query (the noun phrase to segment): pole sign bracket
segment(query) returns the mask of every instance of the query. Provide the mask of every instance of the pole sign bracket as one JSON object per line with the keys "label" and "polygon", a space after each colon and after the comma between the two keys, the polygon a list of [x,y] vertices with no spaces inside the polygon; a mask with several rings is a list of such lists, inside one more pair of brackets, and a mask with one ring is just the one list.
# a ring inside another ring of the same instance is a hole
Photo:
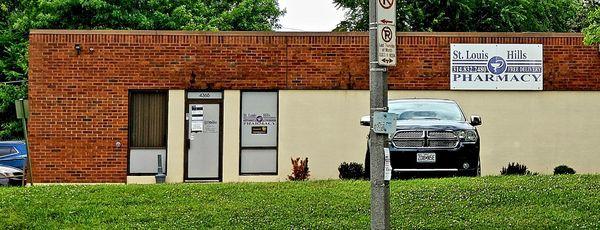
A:
{"label": "pole sign bracket", "polygon": [[382,66],[396,66],[397,61],[396,52],[396,0],[377,0],[377,7],[376,11],[377,19],[377,54],[378,64]]}

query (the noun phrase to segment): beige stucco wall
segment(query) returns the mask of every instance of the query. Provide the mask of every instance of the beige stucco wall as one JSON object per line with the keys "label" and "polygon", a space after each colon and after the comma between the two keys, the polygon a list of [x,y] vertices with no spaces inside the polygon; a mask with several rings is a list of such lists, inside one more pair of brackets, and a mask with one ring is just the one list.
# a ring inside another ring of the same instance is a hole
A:
{"label": "beige stucco wall", "polygon": [[367,91],[334,90],[300,91],[279,91],[279,148],[280,172],[284,172],[284,176],[290,173],[291,167],[290,157],[308,157],[311,177],[321,179],[338,177],[337,168],[341,162],[363,162],[366,148],[366,136],[369,128],[358,125],[361,116],[368,114],[369,99]]}
{"label": "beige stucco wall", "polygon": [[167,172],[166,183],[174,183],[183,182],[184,166],[184,155],[185,121],[185,90],[170,90],[169,93],[168,130],[167,157]]}
{"label": "beige stucco wall", "polygon": [[223,158],[222,156],[223,164],[222,173],[223,177],[223,181],[237,181],[239,166],[239,131],[240,123],[239,125],[240,103],[240,91],[234,90],[229,90],[225,91],[224,90],[223,103]]}
{"label": "beige stucco wall", "polygon": [[155,176],[127,176],[126,183],[129,184],[154,184],[156,183],[156,179]]}
{"label": "beige stucco wall", "polygon": [[[484,175],[498,174],[501,168],[511,162],[520,162],[525,164],[533,171],[551,175],[554,167],[560,164],[567,164],[581,173],[600,173],[600,148],[596,143],[600,138],[600,105],[600,92],[538,91],[390,91],[389,95],[390,99],[415,97],[434,98],[448,98],[458,101],[467,117],[474,114],[482,116],[483,124],[479,129],[482,141],[481,148],[482,171]],[[308,157],[313,179],[337,178],[338,174],[337,168],[341,162],[353,161],[363,163],[366,146],[366,135],[369,128],[358,125],[360,117],[368,113],[369,92],[352,90],[279,90],[279,133],[278,176],[239,176],[239,165],[240,90],[225,90],[224,94],[223,111],[223,182],[259,181],[285,181],[291,169],[290,157]],[[185,95],[184,90],[171,90],[169,94],[168,167],[167,182],[182,182],[184,162],[184,117]],[[148,183],[148,178],[128,178],[128,183]]]}
{"label": "beige stucco wall", "polygon": [[[454,99],[460,103],[466,116],[473,114],[482,116],[483,124],[480,128],[482,170],[484,175],[498,174],[501,168],[511,162],[520,162],[525,164],[533,171],[551,175],[554,167],[560,164],[567,164],[581,173],[600,173],[600,147],[596,144],[600,137],[600,105],[600,92],[536,91],[390,91],[389,99],[417,97]],[[338,178],[337,166],[344,161],[352,161],[363,162],[366,145],[366,135],[368,128],[359,126],[359,117],[368,114],[368,91],[319,91],[280,91],[280,135],[279,139],[280,151],[280,162],[289,161],[290,156],[308,156],[313,178]],[[280,166],[280,172],[287,172],[291,166],[287,163]]]}

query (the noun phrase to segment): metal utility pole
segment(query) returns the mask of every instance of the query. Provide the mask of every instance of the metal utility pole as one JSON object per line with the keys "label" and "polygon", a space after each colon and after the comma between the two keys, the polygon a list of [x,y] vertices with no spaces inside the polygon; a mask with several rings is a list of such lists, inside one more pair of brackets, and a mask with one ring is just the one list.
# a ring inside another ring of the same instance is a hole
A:
{"label": "metal utility pole", "polygon": [[31,153],[29,145],[27,126],[27,120],[29,117],[29,105],[28,100],[19,99],[15,101],[15,106],[16,110],[17,118],[22,120],[23,129],[25,141],[27,152],[27,157],[24,163],[23,168],[23,173],[22,186],[26,185],[25,181],[28,180],[33,187],[33,174],[31,165]]}
{"label": "metal utility pole", "polygon": [[[395,0],[369,0],[369,47],[370,89],[370,118],[371,116],[369,139],[371,196],[370,208],[371,212],[371,229],[390,229],[390,217],[389,178],[391,174],[391,168],[384,168],[386,158],[384,154],[384,149],[388,144],[388,133],[395,131],[395,116],[392,121],[384,121],[379,117],[392,117],[388,114],[382,114],[388,112],[388,74],[386,66],[394,66],[396,65],[395,8]],[[376,117],[375,113],[380,113]]]}

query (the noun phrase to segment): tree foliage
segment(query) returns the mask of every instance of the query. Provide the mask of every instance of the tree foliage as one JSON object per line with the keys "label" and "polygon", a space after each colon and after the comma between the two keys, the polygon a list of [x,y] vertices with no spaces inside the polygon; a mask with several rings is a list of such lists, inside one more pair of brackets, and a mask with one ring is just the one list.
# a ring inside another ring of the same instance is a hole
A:
{"label": "tree foliage", "polygon": [[[396,26],[398,31],[457,31],[500,32],[563,32],[580,31],[583,26],[580,13],[583,7],[582,0],[397,0],[397,7]],[[337,26],[336,31],[366,31],[368,23],[368,0],[334,0],[335,6],[348,10],[345,19]]]}
{"label": "tree foliage", "polygon": [[590,13],[587,19],[589,26],[583,30],[584,36],[585,34],[584,43],[588,45],[595,44],[600,44],[600,7],[596,7],[596,9]]}
{"label": "tree foliage", "polygon": [[[27,60],[28,34],[30,29],[126,29],[145,30],[187,30],[220,31],[230,30],[243,31],[268,31],[279,27],[278,18],[285,12],[280,9],[276,0],[0,0],[0,82],[27,80]],[[18,82],[9,84],[0,83],[0,140],[21,138],[20,126],[15,117],[13,103],[15,99],[25,98],[27,94],[27,84]]]}
{"label": "tree foliage", "polygon": [[128,29],[151,30],[253,30],[263,31],[271,30],[277,26],[277,18],[283,13],[279,8],[275,0],[146,0],[55,0],[51,1],[35,0],[26,0],[26,12],[24,16],[17,19],[14,25],[22,29],[37,28],[86,29]]}
{"label": "tree foliage", "polygon": [[[0,3],[0,140],[7,139],[15,139],[21,137],[22,133],[20,123],[16,118],[14,105],[14,101],[26,97],[27,88],[25,83],[18,81],[26,79],[27,65],[27,43],[23,36],[16,32],[12,28],[12,23],[16,13],[14,12],[22,11],[22,5],[19,0],[5,0]],[[1,82],[14,82],[9,84]]]}

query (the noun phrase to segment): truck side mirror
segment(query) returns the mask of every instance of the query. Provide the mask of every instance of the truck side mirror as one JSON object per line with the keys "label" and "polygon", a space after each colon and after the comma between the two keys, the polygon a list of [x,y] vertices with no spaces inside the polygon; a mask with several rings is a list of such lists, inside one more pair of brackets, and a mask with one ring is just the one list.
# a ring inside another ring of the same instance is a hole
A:
{"label": "truck side mirror", "polygon": [[475,115],[470,117],[470,124],[473,126],[478,126],[482,124],[482,121],[480,116]]}
{"label": "truck side mirror", "polygon": [[370,126],[370,116],[364,116],[362,117],[361,117],[360,121],[360,125],[363,126]]}

